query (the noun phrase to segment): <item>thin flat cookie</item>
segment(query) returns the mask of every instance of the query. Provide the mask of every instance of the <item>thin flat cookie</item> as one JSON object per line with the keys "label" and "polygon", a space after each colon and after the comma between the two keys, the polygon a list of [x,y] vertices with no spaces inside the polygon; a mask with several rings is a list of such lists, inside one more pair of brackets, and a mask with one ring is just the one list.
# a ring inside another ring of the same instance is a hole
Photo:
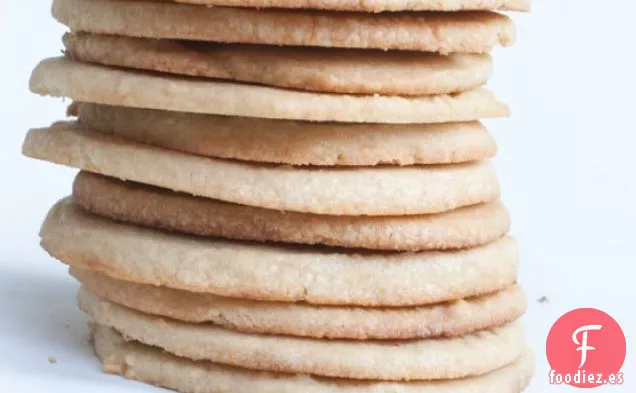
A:
{"label": "thin flat cookie", "polygon": [[69,27],[72,31],[138,37],[256,44],[374,49],[392,49],[447,53],[489,53],[495,46],[510,46],[515,42],[516,30],[511,19],[499,13],[484,11],[458,12],[388,13],[376,15],[363,13],[293,10],[259,10],[247,8],[209,7],[162,2],[132,0],[53,0],[53,15],[61,23]]}
{"label": "thin flat cookie", "polygon": [[197,113],[280,119],[319,121],[333,121],[357,123],[439,123],[469,121],[492,117],[504,117],[509,115],[508,107],[497,100],[491,92],[483,88],[451,95],[442,95],[409,97],[370,95],[365,96],[306,92],[261,86],[157,74],[126,70],[73,61],[66,58],[56,58],[43,61],[35,68],[29,86],[33,92],[42,95],[67,97],[73,100],[107,105]]}
{"label": "thin flat cookie", "polygon": [[113,66],[199,77],[215,78],[287,88],[332,93],[357,94],[406,95],[412,96],[456,93],[473,89],[485,84],[492,73],[492,58],[486,54],[456,54],[446,56],[424,52],[415,52],[296,47],[261,46],[194,42],[166,39],[162,40],[83,33],[65,34],[66,55],[75,60]]}
{"label": "thin flat cookie", "polygon": [[191,323],[209,322],[221,327],[245,333],[295,336],[317,338],[363,340],[396,340],[437,337],[456,337],[509,323],[519,318],[525,311],[527,302],[523,290],[517,285],[493,294],[423,307],[383,308],[340,307],[333,306],[323,307],[300,303],[283,303],[241,300],[154,286],[129,283],[113,279],[103,274],[80,269],[71,268],[71,274],[91,292],[106,300],[143,313],[156,315]]}
{"label": "thin flat cookie", "polygon": [[127,342],[119,333],[109,327],[93,324],[92,335],[96,353],[102,362],[105,372],[179,391],[183,393],[225,393],[229,390],[234,393],[369,393],[521,393],[529,383],[535,370],[534,357],[531,349],[526,349],[522,357],[510,365],[482,376],[442,381],[393,382],[371,381],[357,381],[275,373],[258,372],[201,361],[196,362],[191,360],[174,356],[158,349],[132,341]]}
{"label": "thin flat cookie", "polygon": [[530,0],[413,0],[373,0],[369,1],[349,0],[173,0],[179,3],[222,6],[259,8],[310,9],[366,12],[407,11],[454,11],[477,10],[493,10],[529,12],[531,7]]}
{"label": "thin flat cookie", "polygon": [[486,162],[440,166],[332,168],[273,166],[195,156],[129,141],[120,137],[83,129],[73,123],[61,123],[47,129],[31,130],[26,138],[23,150],[27,156],[92,172],[228,202],[279,210],[338,215],[399,215],[439,213],[470,205],[498,200],[500,192],[499,184],[492,165]]}
{"label": "thin flat cookie", "polygon": [[71,266],[103,273],[119,280],[252,300],[295,302],[302,301],[313,304],[332,305],[387,306],[407,306],[432,304],[492,293],[507,288],[516,282],[518,270],[517,242],[507,236],[483,247],[457,251],[408,253],[389,253],[349,252],[327,248],[279,246],[234,242],[167,233],[162,231],[122,224],[90,214],[64,200],[52,208],[40,232],[42,247],[54,257]]}
{"label": "thin flat cookie", "polygon": [[496,142],[480,122],[404,125],[321,123],[234,117],[127,108],[82,103],[77,105],[78,121],[85,128],[120,136],[126,139],[164,148],[202,156],[279,164],[326,166],[371,166],[380,165],[449,164],[491,159],[497,152]]}
{"label": "thin flat cookie", "polygon": [[194,360],[203,360],[256,370],[289,373],[295,373],[353,379],[398,381],[452,379],[485,374],[510,364],[520,357],[525,349],[524,330],[518,321],[507,325],[452,338],[434,338],[418,340],[384,341],[323,340],[284,336],[246,334],[218,327],[212,324],[189,324],[137,312],[104,300],[84,289],[80,289],[78,296],[79,307],[98,324],[112,327],[130,339],[163,349],[172,354]]}
{"label": "thin flat cookie", "polygon": [[73,185],[73,202],[92,213],[112,219],[133,224],[189,234],[239,240],[301,244],[322,244],[330,246],[360,249],[406,251],[441,250],[467,248],[484,245],[500,238],[508,232],[510,225],[509,212],[500,201],[467,207],[440,214],[400,216],[335,216],[288,212],[231,204],[208,198],[195,197],[133,182],[127,182],[87,172],[80,172]]}

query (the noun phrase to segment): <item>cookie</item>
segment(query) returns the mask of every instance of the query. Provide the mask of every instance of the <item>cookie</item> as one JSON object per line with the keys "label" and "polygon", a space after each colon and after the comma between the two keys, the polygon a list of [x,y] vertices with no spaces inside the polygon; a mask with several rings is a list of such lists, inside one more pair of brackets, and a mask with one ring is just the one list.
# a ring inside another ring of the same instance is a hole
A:
{"label": "cookie", "polygon": [[214,295],[189,292],[162,287],[129,283],[113,279],[103,274],[72,268],[71,273],[88,290],[101,298],[137,311],[192,323],[212,323],[217,326],[245,333],[282,335],[317,338],[363,340],[387,340],[441,337],[455,337],[509,323],[520,317],[525,311],[527,302],[523,290],[516,285],[493,294],[423,307],[394,308],[322,307],[301,303],[288,303],[262,302],[219,297]]}
{"label": "cookie", "polygon": [[467,207],[440,214],[401,216],[332,216],[278,211],[222,202],[207,198],[202,198],[132,182],[127,182],[87,172],[80,172],[73,185],[73,202],[94,214],[123,222],[201,236],[208,236],[239,240],[304,244],[322,244],[330,246],[361,249],[405,251],[440,250],[466,248],[483,245],[500,238],[508,232],[510,225],[509,213],[500,201]]}
{"label": "cookie", "polygon": [[263,8],[308,9],[372,12],[376,13],[388,11],[449,11],[482,10],[519,11],[526,12],[531,10],[530,0],[446,0],[442,1],[436,0],[406,0],[394,1],[383,0],[368,1],[338,0],[222,0],[174,0],[180,3],[222,6]]}
{"label": "cookie", "polygon": [[501,191],[492,164],[482,162],[442,166],[335,168],[268,166],[236,161],[201,157],[159,148],[126,140],[120,137],[83,129],[73,123],[60,123],[50,128],[29,131],[22,151],[28,156],[109,176],[235,203],[272,209],[334,215],[393,215],[438,213],[469,205],[497,200]]}
{"label": "cookie", "polygon": [[459,378],[487,373],[512,363],[521,356],[525,348],[523,327],[518,322],[458,337],[397,341],[373,341],[323,340],[283,336],[246,334],[218,327],[212,324],[189,324],[137,312],[102,299],[84,289],[79,289],[78,298],[80,309],[86,313],[98,324],[112,327],[129,339],[163,349],[172,354],[194,360],[201,360],[258,370],[277,372],[306,374],[340,378],[397,381],[443,379]]}
{"label": "cookie", "polygon": [[65,200],[56,205],[49,214],[40,233],[42,247],[54,257],[71,266],[103,273],[120,280],[144,284],[167,286],[171,288],[253,300],[297,302],[304,301],[311,304],[377,306],[406,306],[431,304],[491,293],[507,288],[516,282],[518,269],[517,245],[513,239],[506,237],[485,246],[457,251],[408,253],[387,253],[354,252],[328,248],[279,246],[227,241],[166,233],[162,231],[122,224],[89,214]]}
{"label": "cookie", "polygon": [[132,341],[127,342],[119,333],[109,327],[93,324],[92,335],[96,353],[102,362],[105,372],[179,391],[185,393],[226,393],[230,387],[233,393],[295,393],[299,392],[314,393],[364,393],[368,392],[381,393],[520,393],[529,384],[535,368],[533,353],[527,348],[522,357],[510,365],[484,375],[456,380],[402,382],[356,381],[287,374],[258,372],[201,361],[197,362],[172,355],[158,349]]}
{"label": "cookie", "polygon": [[461,12],[385,13],[377,15],[360,13],[296,10],[260,10],[247,8],[205,7],[160,1],[117,0],[54,0],[53,5],[53,15],[61,23],[69,27],[72,31],[137,37],[292,46],[309,46],[345,48],[414,50],[418,51],[447,53],[489,53],[495,46],[510,46],[515,42],[516,30],[511,19],[502,14],[485,11]]}
{"label": "cookie", "polygon": [[176,40],[162,40],[84,33],[77,33],[64,36],[66,55],[75,60],[113,66],[191,76],[248,82],[279,87],[330,93],[399,95],[428,95],[454,93],[470,90],[485,84],[492,72],[492,58],[486,54],[455,54],[446,56],[424,52],[415,52],[321,48],[263,46],[191,42]]}
{"label": "cookie", "polygon": [[80,124],[86,128],[120,136],[126,139],[169,149],[202,156],[279,164],[327,166],[357,166],[435,164],[459,163],[490,159],[497,153],[496,142],[480,122],[403,125],[369,124],[320,123],[222,116],[115,107],[83,103],[77,105]]}
{"label": "cookie", "polygon": [[145,73],[77,62],[64,58],[44,60],[34,71],[30,83],[31,90],[37,94],[68,97],[74,100],[117,106],[158,109],[183,112],[294,120],[333,121],[359,123],[440,123],[476,120],[480,118],[509,116],[509,108],[497,100],[491,92],[483,88],[451,95],[442,95],[409,97],[373,95],[369,96],[315,93],[261,86],[183,77]]}

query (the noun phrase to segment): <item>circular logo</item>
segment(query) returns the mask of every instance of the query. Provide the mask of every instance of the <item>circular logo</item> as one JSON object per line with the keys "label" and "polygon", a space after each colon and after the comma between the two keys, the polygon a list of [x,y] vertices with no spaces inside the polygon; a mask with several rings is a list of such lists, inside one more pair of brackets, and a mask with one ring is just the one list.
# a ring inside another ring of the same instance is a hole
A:
{"label": "circular logo", "polygon": [[589,388],[601,386],[607,384],[623,384],[623,377],[620,373],[626,356],[626,342],[624,334],[618,323],[608,314],[600,310],[589,308],[582,308],[567,313],[557,320],[549,332],[546,345],[546,354],[551,367],[550,376],[550,383],[557,384],[566,384],[581,388]]}

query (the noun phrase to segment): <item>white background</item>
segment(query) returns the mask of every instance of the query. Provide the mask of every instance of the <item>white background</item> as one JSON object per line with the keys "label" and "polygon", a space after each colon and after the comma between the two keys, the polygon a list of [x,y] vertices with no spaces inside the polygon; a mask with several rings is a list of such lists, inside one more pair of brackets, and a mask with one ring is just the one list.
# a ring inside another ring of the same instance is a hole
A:
{"label": "white background", "polygon": [[[537,353],[539,371],[528,393],[576,391],[569,387],[555,387],[547,384],[548,368],[544,353],[545,338],[551,325],[560,315],[574,308],[597,307],[611,314],[622,326],[628,341],[628,357],[624,367],[626,385],[596,390],[602,392],[636,392],[636,312],[636,276],[636,129],[634,125],[636,80],[636,2],[629,0],[535,0],[534,13],[515,17],[520,31],[517,46],[496,52],[496,74],[489,86],[514,109],[512,119],[489,122],[501,148],[496,162],[504,190],[504,199],[513,212],[514,235],[520,240],[522,251],[522,280],[531,301],[526,321],[530,341]],[[64,391],[68,393],[88,391],[151,392],[153,388],[102,374],[87,343],[83,316],[74,307],[75,284],[67,277],[66,269],[39,250],[37,230],[49,206],[69,192],[74,171],[20,157],[21,139],[29,127],[44,126],[63,116],[66,104],[60,100],[39,98],[29,93],[27,87],[30,71],[41,58],[60,54],[63,29],[49,17],[49,1],[0,0],[0,293],[0,392]],[[541,305],[535,300],[545,295],[550,301]],[[47,362],[50,356],[57,358],[57,365]]]}

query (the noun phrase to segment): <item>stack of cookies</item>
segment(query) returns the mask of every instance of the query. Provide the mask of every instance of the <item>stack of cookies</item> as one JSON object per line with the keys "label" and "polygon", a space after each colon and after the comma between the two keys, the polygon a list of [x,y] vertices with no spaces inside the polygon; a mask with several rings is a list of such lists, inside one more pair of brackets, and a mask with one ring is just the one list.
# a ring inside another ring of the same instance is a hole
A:
{"label": "stack of cookies", "polygon": [[501,10],[526,11],[528,0],[182,0],[184,4],[154,0],[54,0],[53,16],[71,29],[64,39],[65,57],[43,61],[34,72],[30,88],[38,94],[71,98],[70,120],[28,132],[23,151],[28,156],[80,169],[71,195],[52,208],[41,231],[43,249],[71,267],[71,273],[82,285],[78,297],[80,308],[90,316],[95,350],[108,372],[189,393],[340,392],[519,393],[528,384],[535,366],[519,321],[527,302],[517,283],[518,261],[516,241],[507,236],[510,215],[500,201],[498,180],[489,162],[497,146],[479,119],[508,116],[508,108],[483,87],[492,73],[491,49],[514,43],[514,24]]}

